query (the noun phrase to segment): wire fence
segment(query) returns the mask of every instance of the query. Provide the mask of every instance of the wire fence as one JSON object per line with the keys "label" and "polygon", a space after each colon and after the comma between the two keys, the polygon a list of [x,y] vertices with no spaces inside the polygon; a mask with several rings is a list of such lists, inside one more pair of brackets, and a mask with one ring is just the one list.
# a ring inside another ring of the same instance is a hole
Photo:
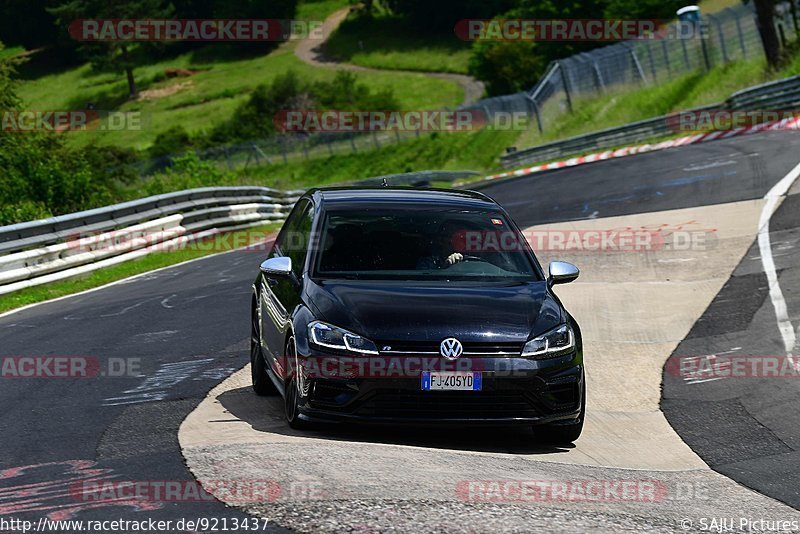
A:
{"label": "wire fence", "polygon": [[[303,134],[280,134],[270,137],[236,144],[224,145],[194,151],[198,158],[229,170],[242,169],[257,166],[289,163],[323,157],[345,154],[357,154],[377,150],[385,146],[406,140],[421,137],[420,131],[411,131],[387,130],[364,133],[358,132],[326,132]],[[166,169],[172,166],[179,155],[173,154],[136,162],[135,166],[140,174],[149,175]]]}
{"label": "wire fence", "polygon": [[[657,85],[692,72],[705,70],[734,61],[763,57],[764,53],[754,12],[750,5],[739,5],[714,14],[703,15],[703,22],[691,32],[693,23],[681,22],[673,23],[666,34],[670,37],[623,42],[582,53],[551,63],[544,76],[527,94],[538,130],[543,133],[565,112],[571,111],[576,99],[620,92],[633,87]],[[798,27],[787,4],[779,6],[776,26],[784,46],[797,38]]]}

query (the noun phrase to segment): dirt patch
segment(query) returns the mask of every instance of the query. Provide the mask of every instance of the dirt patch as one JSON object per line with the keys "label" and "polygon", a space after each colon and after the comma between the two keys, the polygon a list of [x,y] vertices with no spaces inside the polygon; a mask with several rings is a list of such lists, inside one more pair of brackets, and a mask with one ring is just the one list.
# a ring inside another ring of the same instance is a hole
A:
{"label": "dirt patch", "polygon": [[153,100],[170,96],[193,85],[193,81],[189,80],[184,82],[160,88],[145,90],[138,93],[138,100]]}

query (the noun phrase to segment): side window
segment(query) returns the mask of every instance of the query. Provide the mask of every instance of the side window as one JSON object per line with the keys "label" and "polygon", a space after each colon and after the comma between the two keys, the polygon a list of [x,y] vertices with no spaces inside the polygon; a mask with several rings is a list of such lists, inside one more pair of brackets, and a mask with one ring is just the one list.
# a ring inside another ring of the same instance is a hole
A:
{"label": "side window", "polygon": [[279,235],[273,250],[273,256],[289,256],[292,261],[292,268],[295,274],[299,279],[302,273],[310,241],[313,218],[313,212],[311,203],[304,199],[291,213]]}

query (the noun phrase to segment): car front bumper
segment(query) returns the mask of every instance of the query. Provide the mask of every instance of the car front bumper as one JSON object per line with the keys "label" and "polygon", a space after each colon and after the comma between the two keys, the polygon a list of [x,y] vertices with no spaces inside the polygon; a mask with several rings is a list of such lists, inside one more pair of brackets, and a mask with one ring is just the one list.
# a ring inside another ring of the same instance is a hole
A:
{"label": "car front bumper", "polygon": [[[533,424],[568,423],[580,418],[585,385],[585,380],[581,352],[546,360],[533,360],[525,358],[486,358],[467,362],[472,369],[479,369],[482,374],[482,389],[478,391],[424,391],[421,387],[421,371],[406,373],[401,376],[321,376],[312,372],[301,380],[300,414],[304,420],[315,421],[397,424],[401,423],[424,424],[428,423],[479,424]],[[314,355],[305,358],[305,369],[314,368]]]}

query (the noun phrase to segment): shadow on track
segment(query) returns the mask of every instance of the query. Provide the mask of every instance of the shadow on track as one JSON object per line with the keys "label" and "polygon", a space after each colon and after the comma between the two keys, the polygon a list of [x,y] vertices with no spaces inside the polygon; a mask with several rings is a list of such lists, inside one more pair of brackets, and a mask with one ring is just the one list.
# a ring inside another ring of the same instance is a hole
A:
{"label": "shadow on track", "polygon": [[313,430],[297,431],[289,428],[283,417],[283,401],[281,397],[265,398],[256,396],[248,386],[224,392],[216,398],[228,412],[237,419],[247,423],[258,432],[336,441],[363,442],[466,451],[532,455],[565,453],[575,445],[556,446],[537,443],[530,426],[483,426],[470,428],[462,426],[370,425],[362,425],[342,423],[322,424]]}

